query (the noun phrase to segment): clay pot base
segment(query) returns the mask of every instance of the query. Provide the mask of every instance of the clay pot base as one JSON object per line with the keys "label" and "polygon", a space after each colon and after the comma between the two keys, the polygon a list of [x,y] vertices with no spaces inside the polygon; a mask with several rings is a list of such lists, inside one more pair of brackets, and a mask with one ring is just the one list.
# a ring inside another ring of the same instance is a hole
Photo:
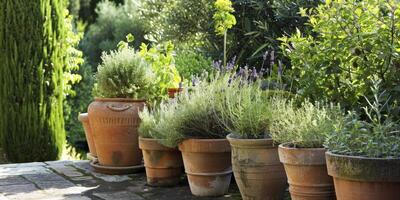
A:
{"label": "clay pot base", "polygon": [[93,162],[98,162],[98,161],[97,157],[91,154],[92,153],[87,153],[86,155],[87,159]]}
{"label": "clay pot base", "polygon": [[144,166],[143,164],[134,166],[122,167],[103,166],[98,163],[98,161],[94,161],[89,164],[95,169],[96,172],[104,174],[113,175],[120,175],[131,174],[141,172],[145,171],[144,170]]}

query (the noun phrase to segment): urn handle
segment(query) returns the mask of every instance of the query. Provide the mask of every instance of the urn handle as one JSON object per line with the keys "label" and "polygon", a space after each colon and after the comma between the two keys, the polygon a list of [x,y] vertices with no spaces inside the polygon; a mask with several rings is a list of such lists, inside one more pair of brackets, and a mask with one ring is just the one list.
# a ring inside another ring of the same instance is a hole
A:
{"label": "urn handle", "polygon": [[121,112],[129,109],[133,106],[131,105],[125,105],[120,107],[115,105],[110,104],[112,105],[107,105],[107,108],[111,110],[117,112]]}

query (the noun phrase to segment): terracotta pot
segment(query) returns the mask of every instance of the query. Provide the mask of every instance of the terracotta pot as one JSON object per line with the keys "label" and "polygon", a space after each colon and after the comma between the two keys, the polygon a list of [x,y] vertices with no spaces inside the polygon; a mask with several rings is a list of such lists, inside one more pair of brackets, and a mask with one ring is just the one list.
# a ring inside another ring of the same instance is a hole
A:
{"label": "terracotta pot", "polygon": [[183,91],[183,88],[168,88],[167,91],[168,89],[168,94],[169,98],[175,98],[175,96],[178,92],[179,93]]}
{"label": "terracotta pot", "polygon": [[226,139],[186,139],[179,145],[179,149],[182,153],[184,163],[184,167],[188,178],[190,189],[193,195],[198,196],[220,196],[226,194],[228,191],[232,175],[231,164],[231,152],[229,144]]}
{"label": "terracotta pot", "polygon": [[328,174],[333,176],[337,199],[340,200],[400,200],[400,159],[365,158],[367,157],[350,156],[340,155],[326,152],[326,158]]}
{"label": "terracotta pot", "polygon": [[90,126],[98,158],[99,164],[103,166],[133,166],[140,165],[142,161],[142,155],[138,145],[138,133],[137,129],[140,122],[138,112],[143,109],[146,101],[140,100],[109,98],[95,98],[95,101],[90,104],[88,109]]}
{"label": "terracotta pot", "polygon": [[328,175],[326,167],[325,155],[326,149],[324,148],[292,148],[287,144],[281,144],[279,147],[279,156],[280,160],[284,165],[289,185],[289,190],[292,200],[332,200],[336,199],[333,183],[333,179]]}
{"label": "terracotta pot", "polygon": [[240,139],[231,134],[227,136],[232,148],[232,162],[233,170],[236,182],[238,185],[243,200],[282,200],[287,186],[287,180],[284,168],[278,157],[278,146],[274,146],[272,139]]}
{"label": "terracotta pot", "polygon": [[94,158],[92,159],[97,159],[97,154],[96,149],[94,144],[89,121],[88,113],[83,113],[78,116],[78,120],[82,123],[84,130],[87,143],[88,143],[90,155],[88,155]]}
{"label": "terracotta pot", "polygon": [[144,138],[139,137],[139,148],[142,149],[144,164],[146,169],[147,183],[152,186],[172,186],[178,184],[183,171],[183,163],[181,153],[178,149],[174,148],[169,148],[159,143],[156,139]]}

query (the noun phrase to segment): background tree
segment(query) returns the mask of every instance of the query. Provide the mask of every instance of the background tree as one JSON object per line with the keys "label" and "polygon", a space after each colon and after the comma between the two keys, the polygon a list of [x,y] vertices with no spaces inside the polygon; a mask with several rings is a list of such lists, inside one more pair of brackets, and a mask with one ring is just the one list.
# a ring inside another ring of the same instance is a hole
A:
{"label": "background tree", "polygon": [[68,61],[67,56],[68,43],[66,39],[68,33],[65,21],[67,0],[13,0],[13,1],[0,1],[0,87],[0,130],[2,137],[2,143],[9,160],[15,162],[41,161],[57,159],[61,154],[65,138],[63,115],[64,83],[63,79],[65,66]]}

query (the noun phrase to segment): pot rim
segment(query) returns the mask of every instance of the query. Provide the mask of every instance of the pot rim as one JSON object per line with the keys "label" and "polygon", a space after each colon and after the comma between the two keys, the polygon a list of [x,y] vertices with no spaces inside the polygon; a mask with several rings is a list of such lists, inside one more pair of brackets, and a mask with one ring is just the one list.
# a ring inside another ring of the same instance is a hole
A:
{"label": "pot rim", "polygon": [[374,157],[358,156],[354,156],[350,155],[340,154],[333,153],[327,149],[326,154],[327,155],[337,157],[351,159],[355,159],[377,161],[383,161],[381,160],[388,161],[400,161],[400,158],[382,158]]}
{"label": "pot rim", "polygon": [[168,147],[158,142],[159,141],[158,139],[150,138],[146,138],[139,136],[139,148],[142,150],[146,150],[163,151],[179,151],[177,150],[179,149],[175,148]]}
{"label": "pot rim", "polygon": [[140,99],[124,98],[107,98],[99,97],[95,97],[94,99],[95,101],[106,102],[146,102],[146,100],[144,99]]}
{"label": "pot rim", "polygon": [[275,144],[272,138],[267,138],[253,139],[249,139],[233,137],[234,134],[230,133],[232,134],[228,134],[226,138],[227,138],[230,143],[232,147],[247,148],[251,149],[264,148],[278,148],[278,144]]}
{"label": "pot rim", "polygon": [[337,154],[327,151],[325,154],[328,172],[328,174],[336,178],[355,181],[378,182],[400,182],[400,158],[371,158],[359,156],[349,156],[345,155]]}
{"label": "pot rim", "polygon": [[326,161],[325,156],[326,149],[324,148],[300,148],[286,147],[291,143],[284,143],[279,145],[278,151],[279,155],[279,159],[281,163],[290,165],[309,166],[317,166],[326,165]]}
{"label": "pot rim", "polygon": [[279,148],[281,148],[295,151],[298,150],[309,151],[322,150],[327,151],[327,148],[323,147],[312,148],[306,147],[308,148],[291,147],[286,146],[289,145],[294,144],[290,142],[286,142],[286,143],[279,144]]}
{"label": "pot rim", "polygon": [[231,145],[230,147],[229,142],[226,138],[220,139],[205,139],[189,138],[184,140],[178,145],[178,149],[182,152],[191,152],[196,153],[194,152],[201,153],[222,153],[231,152]]}
{"label": "pot rim", "polygon": [[83,113],[80,113],[78,116],[78,120],[81,122],[88,122],[89,121],[88,114],[87,112]]}

